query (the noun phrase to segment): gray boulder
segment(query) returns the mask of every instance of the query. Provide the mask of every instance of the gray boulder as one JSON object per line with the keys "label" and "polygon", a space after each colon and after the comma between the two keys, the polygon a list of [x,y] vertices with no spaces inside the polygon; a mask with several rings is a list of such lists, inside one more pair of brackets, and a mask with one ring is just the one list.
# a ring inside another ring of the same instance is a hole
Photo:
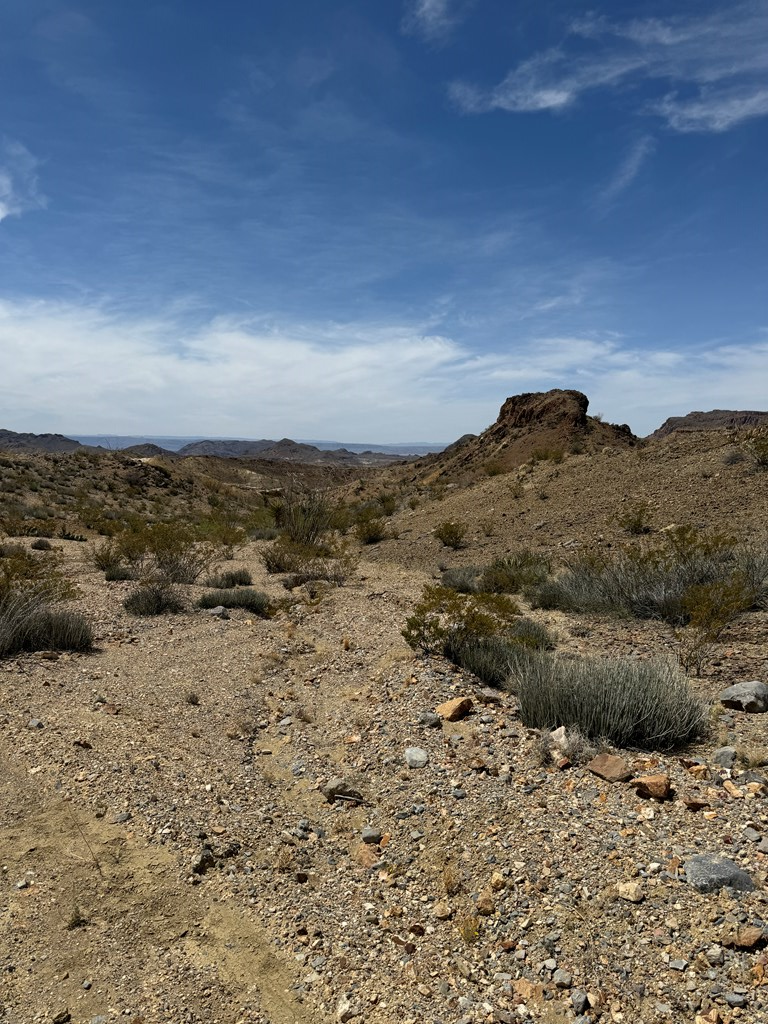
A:
{"label": "gray boulder", "polygon": [[768,686],[758,681],[748,681],[735,684],[721,693],[719,699],[724,707],[751,713],[764,713],[768,711]]}
{"label": "gray boulder", "polygon": [[687,882],[700,892],[706,893],[715,892],[726,886],[738,890],[747,892],[755,890],[755,885],[750,876],[730,859],[707,854],[691,857],[684,865]]}

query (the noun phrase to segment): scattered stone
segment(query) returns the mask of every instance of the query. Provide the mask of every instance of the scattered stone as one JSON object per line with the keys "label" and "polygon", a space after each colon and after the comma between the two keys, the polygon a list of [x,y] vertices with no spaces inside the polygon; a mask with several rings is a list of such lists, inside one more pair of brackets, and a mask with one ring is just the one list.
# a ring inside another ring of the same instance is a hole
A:
{"label": "scattered stone", "polygon": [[382,834],[381,830],[372,826],[367,826],[362,829],[361,837],[364,844],[368,844],[377,845],[381,842]]}
{"label": "scattered stone", "polygon": [[365,869],[370,869],[381,860],[379,850],[368,844],[362,843],[354,848],[351,855],[354,861],[361,867]]}
{"label": "scattered stone", "polygon": [[468,715],[471,710],[473,703],[471,698],[465,696],[455,698],[444,703],[438,706],[435,710],[442,720],[453,722],[461,720]]}
{"label": "scattered stone", "polygon": [[208,610],[208,615],[211,617],[216,617],[223,620],[227,620],[231,618],[229,612],[224,606],[220,605]]}
{"label": "scattered stone", "polygon": [[722,945],[730,948],[751,949],[764,944],[768,937],[763,928],[756,926],[744,926],[736,929],[736,931],[725,935],[722,939]]}
{"label": "scattered stone", "polygon": [[427,766],[429,762],[429,755],[427,751],[422,748],[416,747],[407,747],[405,751],[405,759],[407,764],[410,769],[421,769]]}
{"label": "scattered stone", "polygon": [[574,989],[571,993],[570,998],[574,1011],[578,1014],[583,1014],[588,1010],[590,1005],[587,993],[581,989]]}
{"label": "scattered stone", "polygon": [[68,1008],[63,1008],[51,1017],[51,1024],[68,1024],[72,1019],[71,1014]]}
{"label": "scattered stone", "polygon": [[717,749],[714,753],[712,759],[723,767],[728,769],[732,768],[736,760],[737,752],[735,748],[731,746],[727,746]]}
{"label": "scattered stone", "polygon": [[439,920],[447,920],[452,916],[453,911],[449,904],[445,901],[440,901],[433,906],[433,915]]}
{"label": "scattered stone", "polygon": [[750,713],[765,713],[768,709],[768,686],[758,681],[748,681],[735,684],[721,693],[719,699],[722,705],[728,708]]}
{"label": "scattered stone", "polygon": [[570,989],[572,985],[572,975],[567,971],[559,967],[553,974],[553,981],[556,987],[560,989]]}
{"label": "scattered stone", "polygon": [[131,812],[123,812],[114,816],[111,820],[111,824],[120,824],[125,823],[131,820],[133,816]]}
{"label": "scattered stone", "polygon": [[439,715],[431,711],[424,711],[419,714],[418,723],[420,725],[433,728],[440,728],[442,724],[442,720]]}
{"label": "scattered stone", "polygon": [[746,826],[743,830],[742,835],[744,839],[749,842],[759,843],[762,838],[761,834],[758,830],[751,826]]}
{"label": "scattered stone", "polygon": [[479,895],[476,904],[476,912],[482,916],[490,916],[495,911],[495,901],[493,893],[490,889],[484,889]]}
{"label": "scattered stone", "polygon": [[630,779],[632,774],[631,770],[624,760],[617,755],[599,754],[588,763],[587,767],[590,772],[610,783],[622,782]]}
{"label": "scattered stone", "polygon": [[506,887],[506,879],[500,872],[494,871],[491,876],[490,884],[491,888],[494,892],[498,892],[502,890]]}
{"label": "scattered stone", "polygon": [[618,883],[617,888],[619,898],[629,902],[637,904],[642,902],[645,898],[645,895],[642,884],[636,881],[628,881],[626,882]]}
{"label": "scattered stone", "polygon": [[488,687],[480,689],[477,693],[477,697],[480,702],[489,705],[500,705],[504,702],[502,694],[498,691]]}
{"label": "scattered stone", "polygon": [[684,865],[687,882],[700,892],[714,892],[726,886],[742,891],[752,891],[756,888],[750,876],[729,859],[708,854],[691,857]]}
{"label": "scattered stone", "polygon": [[201,851],[192,858],[191,863],[191,869],[194,875],[204,875],[210,869],[215,866],[215,859],[212,851],[209,846],[204,846]]}
{"label": "scattered stone", "polygon": [[683,959],[674,959],[670,960],[668,965],[670,969],[676,971],[681,972],[685,971],[688,966],[688,961]]}
{"label": "scattered stone", "polygon": [[709,802],[700,795],[691,794],[691,795],[682,798],[682,801],[688,810],[695,812],[706,809],[710,806]]}
{"label": "scattered stone", "polygon": [[342,994],[337,1004],[336,1017],[338,1021],[342,1024],[355,1018],[361,1015],[361,1010],[353,1005],[349,998],[346,994]]}
{"label": "scattered stone", "polygon": [[333,803],[338,800],[351,803],[360,804],[364,803],[362,795],[347,782],[344,778],[338,777],[332,778],[321,787],[321,792],[329,803]]}
{"label": "scattered stone", "polygon": [[27,726],[28,729],[35,730],[44,729],[44,723],[40,720],[33,718],[28,721]]}
{"label": "scattered stone", "polygon": [[746,995],[742,993],[728,992],[724,996],[726,1003],[732,1008],[745,1008],[748,1004],[748,999]]}
{"label": "scattered stone", "polygon": [[655,799],[661,801],[671,799],[673,792],[671,786],[671,780],[667,774],[657,774],[638,777],[632,780],[632,785],[635,789],[638,795],[647,799]]}

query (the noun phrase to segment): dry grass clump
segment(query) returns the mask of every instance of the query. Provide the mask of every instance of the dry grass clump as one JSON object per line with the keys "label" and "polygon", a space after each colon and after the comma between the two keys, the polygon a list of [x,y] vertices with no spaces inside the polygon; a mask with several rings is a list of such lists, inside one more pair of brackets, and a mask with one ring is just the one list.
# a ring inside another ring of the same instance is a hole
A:
{"label": "dry grass clump", "polygon": [[162,577],[145,579],[126,598],[123,603],[124,609],[135,616],[156,616],[167,613],[174,614],[182,611],[184,606],[175,588],[168,579]]}
{"label": "dry grass clump", "polygon": [[242,568],[240,569],[228,570],[212,576],[208,577],[204,584],[208,587],[219,589],[231,589],[240,586],[250,586],[253,582],[251,574],[248,570]]}
{"label": "dry grass clump", "polygon": [[514,666],[511,684],[519,702],[521,719],[527,727],[550,730],[562,726],[578,730],[589,739],[604,739],[617,746],[654,750],[668,750],[681,746],[706,733],[708,724],[707,707],[693,693],[686,678],[678,666],[664,660],[635,661],[627,659],[567,659],[534,654]]}
{"label": "dry grass clump", "polygon": [[268,617],[270,613],[270,603],[266,594],[251,587],[241,587],[226,589],[218,589],[207,592],[200,597],[197,603],[200,608],[209,609],[221,606],[225,608],[240,608],[263,617]]}

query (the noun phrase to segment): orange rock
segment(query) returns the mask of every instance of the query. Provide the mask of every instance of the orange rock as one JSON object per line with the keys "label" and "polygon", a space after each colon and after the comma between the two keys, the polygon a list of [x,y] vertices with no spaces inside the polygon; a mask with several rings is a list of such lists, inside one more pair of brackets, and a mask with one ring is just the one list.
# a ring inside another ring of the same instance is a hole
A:
{"label": "orange rock", "polygon": [[660,800],[667,800],[671,798],[672,794],[671,782],[669,776],[665,774],[655,774],[633,778],[632,784],[639,796],[646,798]]}
{"label": "orange rock", "polygon": [[360,844],[351,851],[352,858],[358,865],[364,868],[369,869],[380,860],[380,854],[377,848],[366,844]]}
{"label": "orange rock", "polygon": [[444,703],[435,708],[435,713],[439,715],[444,720],[452,722],[461,720],[469,713],[472,707],[472,702],[471,698],[465,696],[455,698]]}

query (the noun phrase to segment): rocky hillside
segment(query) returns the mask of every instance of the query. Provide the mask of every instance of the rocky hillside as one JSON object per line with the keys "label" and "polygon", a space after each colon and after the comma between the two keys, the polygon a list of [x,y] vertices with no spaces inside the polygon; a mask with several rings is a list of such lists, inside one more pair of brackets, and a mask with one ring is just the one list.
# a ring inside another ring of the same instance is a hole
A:
{"label": "rocky hillside", "polygon": [[178,454],[185,457],[200,456],[215,456],[221,458],[256,458],[266,460],[282,460],[313,465],[386,465],[403,461],[403,456],[368,451],[359,453],[340,448],[330,450],[320,449],[313,445],[299,442],[286,438],[279,441],[262,439],[254,441],[242,440],[206,440],[190,443],[179,450]]}
{"label": "rocky hillside", "polygon": [[589,402],[585,395],[575,390],[554,389],[547,392],[528,393],[508,398],[502,406],[497,421],[478,436],[465,435],[443,452],[418,461],[417,466],[422,473],[444,479],[457,478],[468,479],[508,472],[531,460],[558,459],[570,452],[599,450],[607,445],[623,448],[631,447],[637,440],[628,427],[611,425],[587,414]]}
{"label": "rocky hillside", "polygon": [[768,412],[762,411],[711,410],[707,412],[694,411],[682,416],[669,417],[659,428],[650,435],[651,438],[661,438],[677,431],[691,431],[736,430],[768,426]]}
{"label": "rocky hillside", "polygon": [[41,434],[29,433],[20,433],[10,430],[0,429],[0,451],[19,452],[29,451],[56,452],[71,452],[83,447],[80,442],[59,434],[45,433]]}

